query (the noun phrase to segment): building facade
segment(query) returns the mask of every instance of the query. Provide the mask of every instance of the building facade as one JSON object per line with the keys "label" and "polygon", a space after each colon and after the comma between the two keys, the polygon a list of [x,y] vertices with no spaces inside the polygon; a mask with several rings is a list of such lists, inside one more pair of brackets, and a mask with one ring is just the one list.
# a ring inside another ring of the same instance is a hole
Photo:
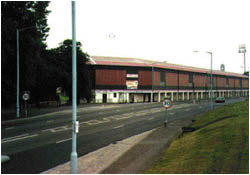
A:
{"label": "building facade", "polygon": [[[197,100],[210,98],[210,77],[211,75],[210,70],[206,69],[185,66],[159,62],[155,62],[147,60],[131,58],[108,57],[92,56],[90,58],[90,72],[95,103],[126,103],[149,102],[162,102],[165,96],[170,96],[173,101]],[[223,96],[227,98],[231,97],[248,96],[249,92],[249,77],[241,74],[217,71],[213,70],[212,72],[213,80],[213,85],[212,96],[214,97]]]}

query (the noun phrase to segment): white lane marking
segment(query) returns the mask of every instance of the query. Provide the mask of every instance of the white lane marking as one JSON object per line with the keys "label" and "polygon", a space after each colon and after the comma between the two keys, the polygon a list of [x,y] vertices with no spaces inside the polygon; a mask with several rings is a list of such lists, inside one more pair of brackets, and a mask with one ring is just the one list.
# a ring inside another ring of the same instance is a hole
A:
{"label": "white lane marking", "polygon": [[124,125],[120,125],[116,127],[113,128],[115,129],[124,127]]}
{"label": "white lane marking", "polygon": [[176,113],[169,113],[170,115],[174,115]]}
{"label": "white lane marking", "polygon": [[98,114],[103,114],[103,112],[99,112]]}
{"label": "white lane marking", "polygon": [[69,129],[67,125],[58,127],[54,128],[51,128],[43,130],[41,131],[44,132],[50,131],[53,132],[58,132],[66,130],[71,129],[70,127]]}
{"label": "white lane marking", "polygon": [[17,136],[6,138],[1,140],[4,141],[17,138],[22,137],[29,135],[27,132],[26,134],[24,134]]}
{"label": "white lane marking", "polygon": [[153,117],[152,117],[147,120],[153,120],[155,118]]}
{"label": "white lane marking", "polygon": [[192,109],[187,109],[184,111],[190,111]]}
{"label": "white lane marking", "polygon": [[59,141],[56,142],[57,144],[63,142],[68,141],[73,139],[71,138],[67,139],[66,139]]}
{"label": "white lane marking", "polygon": [[5,128],[5,130],[14,129],[16,127],[8,127],[10,128]]}
{"label": "white lane marking", "polygon": [[121,110],[118,109],[115,111],[119,112]]}
{"label": "white lane marking", "polygon": [[21,137],[17,138],[9,140],[7,140],[0,143],[3,143],[11,142],[15,141],[28,138],[35,137],[39,135],[37,134],[32,135],[23,137]]}
{"label": "white lane marking", "polygon": [[44,129],[46,130],[42,130],[42,132],[50,131],[52,129]]}
{"label": "white lane marking", "polygon": [[50,123],[55,121],[53,120],[49,120],[51,121],[47,121],[47,123]]}
{"label": "white lane marking", "polygon": [[52,132],[58,132],[66,130],[71,129],[70,127],[69,129],[67,125],[64,126],[51,129]]}

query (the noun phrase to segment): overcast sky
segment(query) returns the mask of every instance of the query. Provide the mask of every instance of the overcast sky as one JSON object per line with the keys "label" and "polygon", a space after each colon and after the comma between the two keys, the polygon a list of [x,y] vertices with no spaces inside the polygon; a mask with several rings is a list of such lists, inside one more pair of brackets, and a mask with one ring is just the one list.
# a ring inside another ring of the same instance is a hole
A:
{"label": "overcast sky", "polygon": [[[249,65],[250,31],[250,0],[82,0],[76,2],[76,37],[83,45],[82,49],[90,55],[128,57],[141,58],[172,63],[206,68],[210,69],[210,55],[205,53],[207,51],[213,52],[213,69],[220,69],[220,64],[225,64],[226,71],[232,72],[243,73],[243,54],[238,53],[239,44],[245,44],[247,50],[246,54],[247,70],[249,70]],[[72,22],[71,1],[51,1],[49,8],[52,11],[48,18],[48,24],[51,29],[47,41],[49,48],[53,48],[58,47],[63,40],[72,38]],[[201,53],[193,53],[194,50],[199,50]]]}

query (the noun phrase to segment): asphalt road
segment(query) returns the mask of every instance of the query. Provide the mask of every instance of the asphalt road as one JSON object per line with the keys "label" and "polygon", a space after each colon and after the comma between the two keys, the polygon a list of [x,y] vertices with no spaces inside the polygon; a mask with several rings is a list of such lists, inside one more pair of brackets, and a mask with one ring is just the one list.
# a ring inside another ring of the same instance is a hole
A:
{"label": "asphalt road", "polygon": [[[10,155],[10,161],[2,164],[2,173],[7,174],[16,173],[14,174],[27,173],[40,173],[70,160],[72,136],[71,123],[72,117],[71,110],[65,110],[46,115],[25,120],[2,123],[1,134],[1,155]],[[210,109],[209,101],[204,101],[197,104],[187,103],[176,103],[171,109],[167,111],[163,108],[161,103],[129,104],[101,106],[97,107],[83,109],[79,109],[77,114],[80,127],[77,137],[77,152],[79,157],[115,142],[152,129],[162,125],[166,119],[170,122],[179,119],[205,112]],[[227,100],[225,104],[244,100],[244,98]],[[220,106],[224,104],[216,104],[216,106]]]}

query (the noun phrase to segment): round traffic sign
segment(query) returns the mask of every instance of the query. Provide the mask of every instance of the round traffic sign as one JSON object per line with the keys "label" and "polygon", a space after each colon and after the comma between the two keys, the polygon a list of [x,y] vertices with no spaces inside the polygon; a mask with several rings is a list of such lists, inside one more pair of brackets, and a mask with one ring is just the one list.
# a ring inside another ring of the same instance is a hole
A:
{"label": "round traffic sign", "polygon": [[167,109],[171,108],[172,106],[172,101],[167,99],[163,101],[163,107]]}
{"label": "round traffic sign", "polygon": [[28,93],[24,93],[23,96],[23,100],[27,101],[28,99],[29,101],[30,95]]}
{"label": "round traffic sign", "polygon": [[61,94],[62,90],[62,87],[58,87],[56,90],[57,95],[58,94]]}

